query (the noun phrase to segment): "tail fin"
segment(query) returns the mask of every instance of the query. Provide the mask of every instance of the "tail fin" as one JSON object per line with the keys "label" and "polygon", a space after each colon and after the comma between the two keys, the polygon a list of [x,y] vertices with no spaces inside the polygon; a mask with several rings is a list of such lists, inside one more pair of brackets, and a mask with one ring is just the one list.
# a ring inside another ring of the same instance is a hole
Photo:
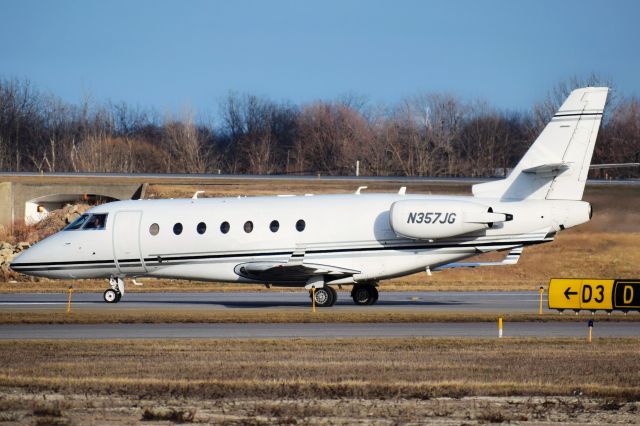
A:
{"label": "tail fin", "polygon": [[476,197],[520,200],[525,199],[548,199],[581,200],[608,92],[607,87],[589,87],[573,90],[569,96],[527,152],[507,178],[499,181],[473,185],[473,193]]}

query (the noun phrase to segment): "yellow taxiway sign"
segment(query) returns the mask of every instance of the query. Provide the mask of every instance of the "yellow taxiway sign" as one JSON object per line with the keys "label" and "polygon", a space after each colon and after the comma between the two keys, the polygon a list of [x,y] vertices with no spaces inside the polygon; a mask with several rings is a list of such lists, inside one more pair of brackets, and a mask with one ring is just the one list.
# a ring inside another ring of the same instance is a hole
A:
{"label": "yellow taxiway sign", "polygon": [[604,279],[555,279],[550,280],[548,305],[550,309],[597,310],[633,310],[640,309],[640,280]]}

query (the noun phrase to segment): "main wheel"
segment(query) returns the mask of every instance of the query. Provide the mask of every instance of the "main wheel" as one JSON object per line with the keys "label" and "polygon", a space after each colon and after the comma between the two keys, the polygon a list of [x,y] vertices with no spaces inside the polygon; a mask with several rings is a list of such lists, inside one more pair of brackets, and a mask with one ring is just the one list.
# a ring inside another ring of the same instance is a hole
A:
{"label": "main wheel", "polygon": [[108,303],[117,303],[120,299],[121,295],[116,291],[113,289],[107,289],[103,294],[104,301]]}
{"label": "main wheel", "polygon": [[315,290],[315,302],[316,306],[321,307],[330,307],[335,303],[334,290],[327,286],[323,287]]}
{"label": "main wheel", "polygon": [[379,294],[375,286],[368,284],[363,285],[358,285],[353,287],[351,294],[354,302],[358,305],[372,305],[377,302]]}
{"label": "main wheel", "polygon": [[337,292],[333,287],[329,286],[325,286],[332,294],[332,302],[330,306],[334,306],[337,301],[338,297]]}
{"label": "main wheel", "polygon": [[370,305],[376,304],[379,298],[379,293],[376,287],[372,285],[372,289],[373,297],[370,303]]}

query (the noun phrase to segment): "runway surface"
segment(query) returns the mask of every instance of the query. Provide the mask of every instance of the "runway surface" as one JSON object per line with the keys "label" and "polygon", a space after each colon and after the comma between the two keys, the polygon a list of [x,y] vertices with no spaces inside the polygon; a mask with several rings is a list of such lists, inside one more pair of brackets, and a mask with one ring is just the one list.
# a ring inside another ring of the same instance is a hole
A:
{"label": "runway surface", "polygon": [[[254,324],[101,324],[79,325],[75,324],[17,325],[0,325],[0,339],[151,339],[196,338],[324,338],[341,337],[346,338],[369,337],[497,337],[497,323],[354,323]],[[504,328],[504,337],[585,337],[587,333],[587,320],[578,322],[548,323],[505,323]],[[594,330],[594,337],[640,337],[640,328],[637,323],[596,323]]]}
{"label": "runway surface", "polygon": [[[274,308],[288,310],[309,310],[311,302],[307,292],[273,289],[262,292],[224,292],[188,293],[126,293],[118,304],[107,304],[103,301],[101,293],[81,293],[73,294],[73,309],[142,309],[157,310],[184,309],[231,310]],[[538,312],[539,304],[539,292],[389,292],[381,291],[378,303],[373,306],[355,306],[348,292],[339,292],[338,301],[334,307],[322,309],[345,310],[400,310],[445,312],[450,311],[513,313]],[[27,311],[56,308],[66,306],[67,293],[19,293],[17,294],[0,294],[0,310]],[[547,304],[545,295],[543,306]]]}

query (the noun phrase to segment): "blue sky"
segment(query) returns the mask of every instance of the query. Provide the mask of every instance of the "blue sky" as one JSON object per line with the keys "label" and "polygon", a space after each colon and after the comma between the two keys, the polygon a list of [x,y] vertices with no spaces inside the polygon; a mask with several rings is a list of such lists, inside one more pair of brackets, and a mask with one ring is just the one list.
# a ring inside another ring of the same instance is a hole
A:
{"label": "blue sky", "polygon": [[497,1],[362,1],[350,0],[288,1],[119,1],[44,1],[3,1],[0,10],[0,77],[28,79],[41,91],[51,92],[70,102],[78,102],[87,96],[96,101],[121,101],[162,111],[179,111],[186,107],[200,112],[213,111],[230,90],[298,103],[337,97],[349,93],[365,96],[371,103],[393,103],[409,95],[424,92],[448,92],[466,99],[482,98],[500,109],[526,110],[561,80],[595,73],[614,82],[620,93],[640,95],[640,1],[547,0]]}

